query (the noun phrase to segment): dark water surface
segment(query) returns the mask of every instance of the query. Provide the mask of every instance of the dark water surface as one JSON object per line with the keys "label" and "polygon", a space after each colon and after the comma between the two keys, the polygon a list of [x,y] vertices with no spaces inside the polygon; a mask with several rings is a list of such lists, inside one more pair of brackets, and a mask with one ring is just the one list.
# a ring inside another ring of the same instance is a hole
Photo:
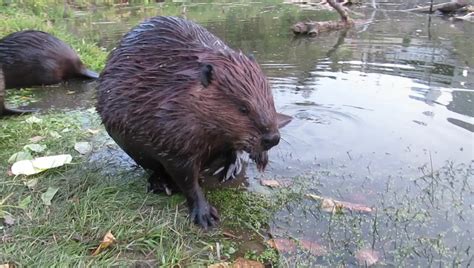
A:
{"label": "dark water surface", "polygon": [[[200,22],[232,47],[254,54],[271,81],[278,111],[294,116],[293,122],[282,130],[283,142],[271,152],[271,164],[266,174],[258,174],[251,163],[248,169],[249,183],[254,190],[268,191],[258,184],[260,178],[284,179],[298,177],[297,181],[305,185],[302,195],[310,193],[345,201],[367,205],[376,209],[374,213],[364,214],[347,212],[335,214],[319,211],[318,203],[306,199],[290,204],[276,215],[270,224],[270,236],[299,241],[310,240],[326,248],[327,254],[318,257],[298,251],[281,255],[282,261],[290,266],[339,263],[351,266],[359,264],[355,257],[361,248],[377,250],[380,265],[463,266],[472,265],[474,240],[473,148],[474,116],[474,23],[454,22],[441,17],[389,11],[411,7],[402,1],[379,2],[377,10],[367,7],[356,8],[361,22],[353,29],[322,35],[316,38],[294,38],[288,27],[297,20],[308,18],[322,20],[338,18],[330,12],[303,10],[296,6],[276,2],[264,3],[245,2],[237,4],[176,3],[89,8],[74,12],[74,18],[65,20],[72,32],[92,39],[108,49],[113,48],[120,36],[143,19],[156,15],[184,15],[189,19]],[[68,95],[60,88],[51,88],[37,96],[40,100],[31,106],[65,108],[93,106],[93,86],[80,83],[71,88],[76,92]]]}

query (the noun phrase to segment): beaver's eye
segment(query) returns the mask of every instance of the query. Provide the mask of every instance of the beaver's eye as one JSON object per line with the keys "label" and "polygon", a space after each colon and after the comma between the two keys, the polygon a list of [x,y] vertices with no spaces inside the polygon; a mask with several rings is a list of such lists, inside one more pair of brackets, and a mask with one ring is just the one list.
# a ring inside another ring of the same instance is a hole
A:
{"label": "beaver's eye", "polygon": [[240,106],[239,110],[242,114],[246,115],[249,114],[249,110],[248,108],[244,106]]}

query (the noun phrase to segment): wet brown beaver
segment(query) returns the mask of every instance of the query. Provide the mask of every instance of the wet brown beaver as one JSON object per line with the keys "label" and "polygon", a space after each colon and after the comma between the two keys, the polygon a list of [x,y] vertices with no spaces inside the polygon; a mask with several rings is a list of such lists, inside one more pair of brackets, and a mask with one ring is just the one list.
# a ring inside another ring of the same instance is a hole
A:
{"label": "wet brown beaver", "polygon": [[253,58],[233,50],[204,28],[190,21],[174,17],[156,17],[145,21],[125,35],[118,46],[111,54],[99,80],[97,109],[109,134],[125,152],[144,168],[153,172],[149,179],[151,190],[170,189],[181,190],[186,197],[192,220],[204,228],[214,226],[219,219],[217,210],[207,202],[199,185],[198,178],[201,172],[217,159],[225,159],[225,166],[219,170],[224,178],[230,178],[242,169],[240,155],[246,151],[262,171],[268,163],[267,151],[280,142],[279,128],[289,122],[291,117],[276,113],[270,86],[260,67]]}
{"label": "wet brown beaver", "polygon": [[0,64],[3,65],[3,70],[6,89],[15,88],[28,87],[38,85],[49,85],[58,83],[71,78],[98,78],[98,74],[87,69],[73,49],[65,43],[57,38],[45,32],[33,30],[26,30],[13,33],[6,36],[0,40]]}

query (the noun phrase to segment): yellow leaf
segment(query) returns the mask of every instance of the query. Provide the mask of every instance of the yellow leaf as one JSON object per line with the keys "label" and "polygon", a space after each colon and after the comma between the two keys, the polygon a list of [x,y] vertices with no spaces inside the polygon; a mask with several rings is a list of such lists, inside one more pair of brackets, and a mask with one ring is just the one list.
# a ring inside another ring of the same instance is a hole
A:
{"label": "yellow leaf", "polygon": [[104,250],[112,245],[116,240],[112,233],[111,234],[111,230],[109,230],[105,235],[103,238],[102,242],[100,244],[92,254],[94,256],[98,255],[100,253]]}
{"label": "yellow leaf", "polygon": [[330,212],[338,212],[342,210],[342,209],[346,209],[352,211],[367,213],[370,213],[374,211],[374,209],[364,205],[342,201],[332,199],[313,194],[306,194],[305,196],[314,200],[320,201],[321,203],[321,208],[323,211]]}
{"label": "yellow leaf", "polygon": [[239,257],[236,260],[231,267],[234,268],[264,268],[265,266],[261,263],[257,261],[250,260]]}
{"label": "yellow leaf", "polygon": [[263,180],[260,180],[261,185],[266,186],[273,188],[276,188],[281,186],[279,182],[276,180],[269,180],[271,179],[266,180],[262,179]]}
{"label": "yellow leaf", "polygon": [[209,268],[229,268],[231,267],[229,263],[227,262],[222,262],[220,263],[212,264],[207,267]]}

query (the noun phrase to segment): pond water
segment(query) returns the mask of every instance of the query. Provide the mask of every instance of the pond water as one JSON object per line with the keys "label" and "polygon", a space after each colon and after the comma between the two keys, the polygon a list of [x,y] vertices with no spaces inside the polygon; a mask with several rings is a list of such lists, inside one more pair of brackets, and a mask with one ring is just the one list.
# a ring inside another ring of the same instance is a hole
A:
{"label": "pond water", "polygon": [[[304,199],[290,204],[283,210],[277,213],[269,224],[269,237],[312,242],[325,248],[327,253],[322,256],[308,255],[297,250],[281,254],[282,262],[292,266],[297,265],[332,264],[357,265],[357,253],[364,249],[376,250],[380,265],[465,266],[472,264],[474,208],[473,143],[474,121],[474,23],[453,21],[440,17],[392,11],[412,7],[402,1],[378,2],[376,10],[368,6],[354,8],[359,23],[353,29],[325,34],[315,38],[294,38],[288,27],[299,20],[309,18],[320,20],[338,19],[332,12],[309,10],[275,1],[263,3],[244,1],[240,3],[166,3],[76,9],[73,18],[64,20],[72,32],[96,41],[108,49],[113,48],[121,35],[145,18],[157,15],[183,15],[202,24],[233,47],[254,54],[271,81],[278,111],[294,116],[294,120],[282,130],[283,142],[270,153],[271,162],[265,174],[258,174],[251,163],[246,171],[251,190],[268,192],[259,182],[260,178],[287,179],[297,177],[297,182],[305,185],[303,194],[310,193],[376,208],[374,213],[347,212],[332,214],[320,210],[316,202]],[[94,84],[70,83],[75,94],[64,94],[65,90],[54,87],[37,93],[38,100],[32,107],[66,109],[86,108],[93,106]]]}

